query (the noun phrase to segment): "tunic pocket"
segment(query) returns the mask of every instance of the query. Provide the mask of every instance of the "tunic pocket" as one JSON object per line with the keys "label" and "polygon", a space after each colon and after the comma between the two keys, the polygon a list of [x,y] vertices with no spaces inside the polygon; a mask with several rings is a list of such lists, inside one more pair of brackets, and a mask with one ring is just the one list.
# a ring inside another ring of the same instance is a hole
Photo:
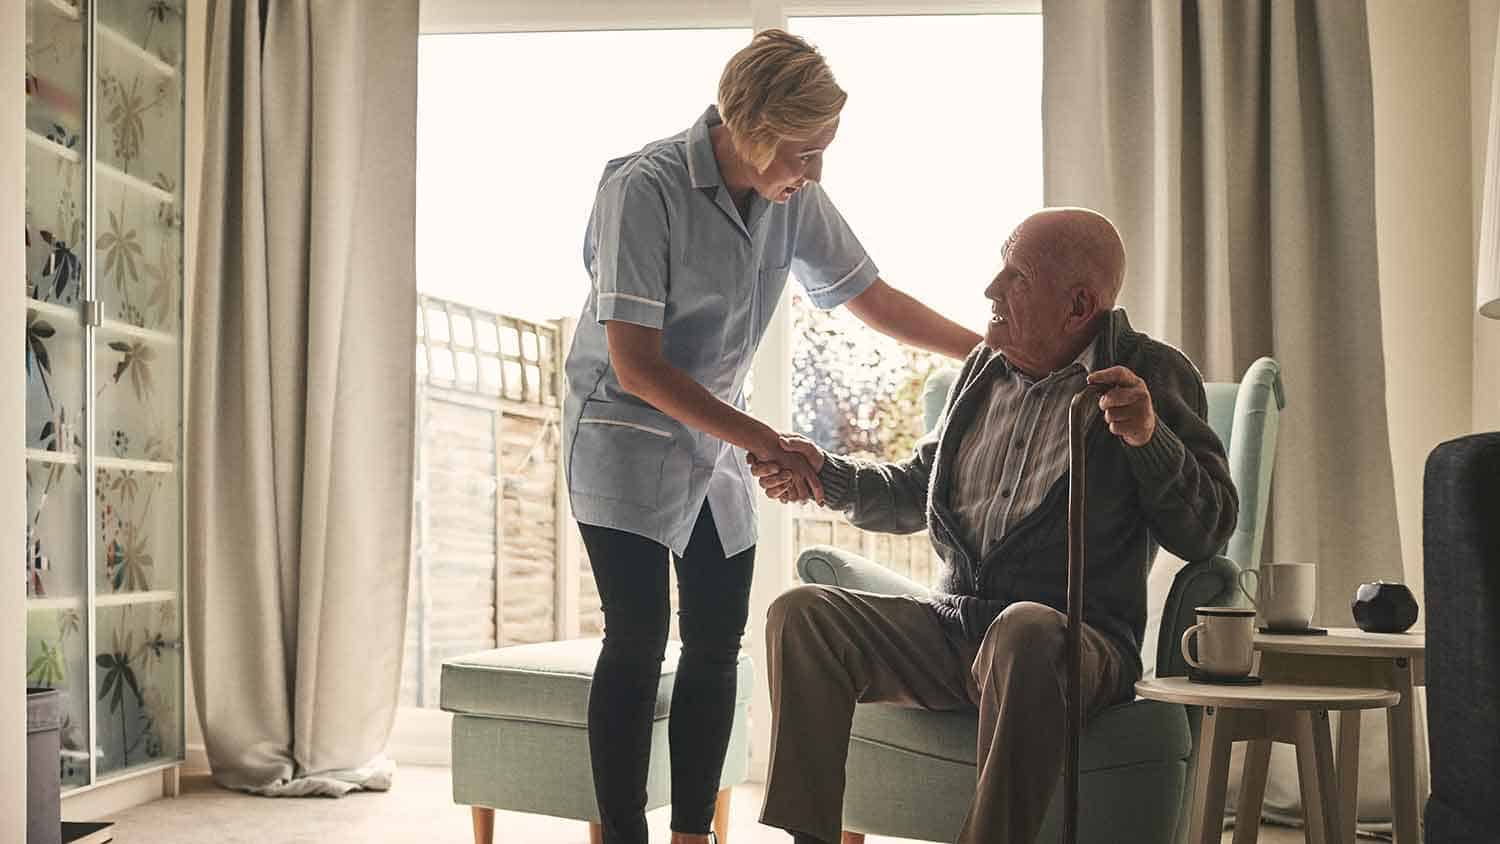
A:
{"label": "tunic pocket", "polygon": [[[572,492],[593,497],[627,502],[639,508],[654,509],[660,505],[664,469],[670,454],[677,449],[673,432],[666,427],[653,411],[610,404],[608,409],[579,419],[569,462],[569,485]],[[586,407],[584,413],[589,415],[593,409]]]}

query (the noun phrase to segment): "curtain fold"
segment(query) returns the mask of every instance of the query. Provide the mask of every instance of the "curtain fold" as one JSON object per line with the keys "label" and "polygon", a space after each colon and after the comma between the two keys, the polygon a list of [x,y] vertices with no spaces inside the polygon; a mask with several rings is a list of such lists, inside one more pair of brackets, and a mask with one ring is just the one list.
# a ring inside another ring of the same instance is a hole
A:
{"label": "curtain fold", "polygon": [[397,708],[410,558],[414,382],[417,5],[335,0],[215,0],[209,8],[202,201],[190,328],[187,489],[189,613],[195,695],[214,778],[224,786],[271,795],[340,795],[357,788],[388,789],[394,767],[383,755]]}
{"label": "curtain fold", "polygon": [[[1103,211],[1117,223],[1127,244],[1128,268],[1122,302],[1141,329],[1181,347],[1212,380],[1235,380],[1262,354],[1282,363],[1286,390],[1266,543],[1268,559],[1317,563],[1319,584],[1317,625],[1353,626],[1349,603],[1359,582],[1402,577],[1386,407],[1375,224],[1372,80],[1365,4],[1356,0],[1161,0],[1126,3],[1044,0],[1043,108],[1045,192],[1048,205],[1084,205]],[[1361,822],[1390,820],[1383,722],[1374,715],[1362,733]],[[1300,812],[1294,756],[1278,744],[1267,791],[1267,814],[1292,819]]]}

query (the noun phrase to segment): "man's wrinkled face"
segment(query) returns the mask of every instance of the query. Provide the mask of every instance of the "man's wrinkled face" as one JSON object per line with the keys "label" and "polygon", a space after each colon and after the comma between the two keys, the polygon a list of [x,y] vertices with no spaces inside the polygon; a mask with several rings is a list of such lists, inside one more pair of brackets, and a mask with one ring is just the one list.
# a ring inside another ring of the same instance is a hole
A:
{"label": "man's wrinkled face", "polygon": [[984,293],[992,304],[992,316],[986,330],[986,343],[991,349],[1001,352],[1014,363],[1030,371],[1049,372],[1067,363],[1056,359],[1068,341],[1064,333],[1071,306],[1066,287],[1050,276],[1034,248],[1035,237],[1029,237],[1024,229],[1018,229],[1004,249],[1004,265]]}

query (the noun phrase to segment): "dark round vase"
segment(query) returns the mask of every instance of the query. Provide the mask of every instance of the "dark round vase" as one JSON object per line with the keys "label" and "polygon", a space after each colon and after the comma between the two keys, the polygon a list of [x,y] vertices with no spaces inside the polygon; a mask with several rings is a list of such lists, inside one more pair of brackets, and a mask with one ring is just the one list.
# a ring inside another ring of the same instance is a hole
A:
{"label": "dark round vase", "polygon": [[1351,604],[1351,608],[1356,625],[1365,632],[1382,633],[1401,633],[1410,628],[1418,618],[1418,605],[1409,588],[1403,584],[1378,581],[1360,585]]}

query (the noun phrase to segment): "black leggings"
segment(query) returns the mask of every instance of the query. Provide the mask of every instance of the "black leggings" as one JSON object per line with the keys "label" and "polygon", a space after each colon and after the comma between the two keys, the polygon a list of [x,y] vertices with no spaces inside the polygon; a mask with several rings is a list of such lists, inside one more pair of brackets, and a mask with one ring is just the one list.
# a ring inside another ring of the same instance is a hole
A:
{"label": "black leggings", "polygon": [[[591,688],[588,716],[592,767],[605,844],[646,844],[648,834],[645,813],[647,776],[656,692],[669,631],[668,548],[654,541],[619,530],[579,524],[599,591],[605,620],[604,641]],[[705,501],[684,556],[676,557],[682,649],[675,678],[669,727],[673,832],[704,835],[709,831],[733,721],[738,654],[747,619],[753,567],[754,547],[726,559],[709,507]]]}

